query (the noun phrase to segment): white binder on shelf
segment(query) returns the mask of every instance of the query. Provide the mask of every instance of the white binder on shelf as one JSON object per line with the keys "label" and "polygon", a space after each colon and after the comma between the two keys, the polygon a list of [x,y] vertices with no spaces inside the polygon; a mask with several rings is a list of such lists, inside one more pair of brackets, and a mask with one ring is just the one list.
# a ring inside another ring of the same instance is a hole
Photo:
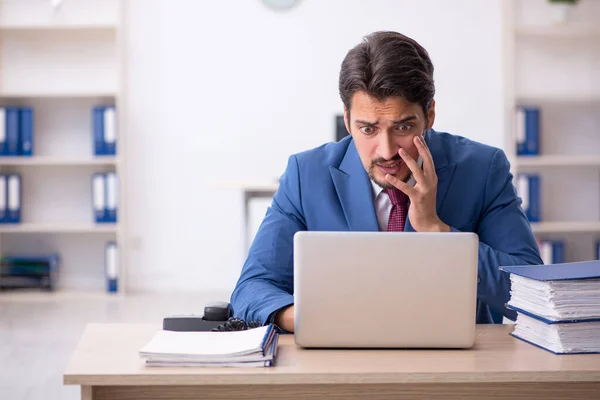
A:
{"label": "white binder on shelf", "polygon": [[119,263],[118,248],[117,243],[113,241],[106,243],[105,254],[105,270],[107,289],[108,292],[117,292],[118,290]]}
{"label": "white binder on shelf", "polygon": [[560,263],[565,263],[565,245],[563,241],[559,240],[540,240],[540,255],[544,264],[544,265],[548,265]]}
{"label": "white binder on shelf", "polygon": [[7,121],[6,108],[2,107],[0,107],[0,155],[4,155],[6,147],[7,137]]}
{"label": "white binder on shelf", "polygon": [[7,178],[7,221],[10,223],[21,223],[21,176],[18,174],[10,174]]}
{"label": "white binder on shelf", "polygon": [[110,172],[105,175],[106,193],[106,222],[117,223],[118,199],[119,196],[118,191],[118,183],[117,174],[114,172]]}
{"label": "white binder on shelf", "polygon": [[117,130],[116,111],[115,107],[106,107],[104,111],[104,141],[105,151],[107,155],[116,155]]}
{"label": "white binder on shelf", "polygon": [[106,222],[106,204],[105,181],[105,174],[101,173],[95,173],[92,178],[92,206],[94,217],[95,223],[102,223]]}
{"label": "white binder on shelf", "polygon": [[538,222],[541,220],[540,193],[540,177],[536,174],[518,174],[516,180],[516,186],[517,192],[522,201],[522,208],[530,222]]}
{"label": "white binder on shelf", "polygon": [[0,223],[4,223],[8,222],[8,195],[7,188],[8,184],[6,175],[0,175]]}

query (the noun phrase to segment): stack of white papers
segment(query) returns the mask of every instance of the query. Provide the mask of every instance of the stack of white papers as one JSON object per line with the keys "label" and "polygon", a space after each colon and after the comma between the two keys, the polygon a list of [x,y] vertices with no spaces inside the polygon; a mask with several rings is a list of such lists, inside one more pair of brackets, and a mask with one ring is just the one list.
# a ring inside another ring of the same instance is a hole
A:
{"label": "stack of white papers", "polygon": [[590,321],[583,323],[548,323],[519,312],[518,314],[513,335],[523,340],[558,354],[569,353],[596,353],[600,352],[600,321]]}
{"label": "stack of white papers", "polygon": [[223,367],[269,367],[273,365],[276,357],[278,339],[279,335],[274,324],[241,331],[215,332],[180,332],[160,330],[148,344],[140,350],[140,356],[145,359],[148,366],[171,366],[175,367],[190,366]]}
{"label": "stack of white papers", "polygon": [[525,310],[552,321],[600,319],[600,279],[544,281],[540,281],[517,275],[511,274],[511,298],[508,304],[515,309]]}
{"label": "stack of white papers", "polygon": [[511,296],[507,306],[517,312],[517,320],[512,335],[529,343],[558,354],[577,353],[593,353],[600,352],[600,261],[594,261],[532,266],[509,266],[500,268],[510,274],[511,288]]}

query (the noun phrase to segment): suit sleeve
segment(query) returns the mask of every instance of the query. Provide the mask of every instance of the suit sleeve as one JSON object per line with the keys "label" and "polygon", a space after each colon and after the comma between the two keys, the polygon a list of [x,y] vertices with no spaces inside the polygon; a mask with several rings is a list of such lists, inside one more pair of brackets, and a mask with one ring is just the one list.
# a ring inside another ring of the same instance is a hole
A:
{"label": "suit sleeve", "polygon": [[306,225],[301,204],[300,181],[298,164],[295,156],[290,156],[287,167],[279,182],[279,187],[276,192],[249,250],[248,256],[243,266],[240,277],[232,294],[231,299],[234,315],[247,321],[258,321],[264,324],[270,322],[275,312],[284,307],[293,304],[293,238],[295,233],[301,230],[306,230]]}
{"label": "suit sleeve", "polygon": [[512,180],[509,163],[503,151],[497,150],[491,161],[487,178],[484,197],[484,207],[481,214],[476,231],[479,237],[478,298],[498,312],[513,320],[517,317],[515,312],[504,307],[510,296],[510,279],[508,274],[499,270],[499,266],[520,265],[527,264],[536,265],[543,264],[539,253],[539,249],[528,220],[521,206],[521,200],[517,195]]}

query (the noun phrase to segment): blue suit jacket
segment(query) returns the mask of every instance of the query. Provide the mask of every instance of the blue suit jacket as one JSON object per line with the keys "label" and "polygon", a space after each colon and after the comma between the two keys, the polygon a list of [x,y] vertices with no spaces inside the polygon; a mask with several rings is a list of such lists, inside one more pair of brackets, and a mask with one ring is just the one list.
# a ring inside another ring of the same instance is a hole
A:
{"label": "blue suit jacket", "polygon": [[[277,191],[251,246],[239,279],[230,299],[235,315],[246,320],[269,322],[277,310],[293,303],[293,236],[299,230],[358,231],[379,231],[374,204],[371,182],[360,160],[352,137],[347,137],[338,142],[326,144],[317,148],[291,156]],[[515,313],[503,307],[509,298],[510,281],[508,274],[498,270],[499,265],[542,264],[537,244],[514,187],[508,161],[502,150],[478,143],[459,136],[429,130],[424,136],[433,157],[438,180],[436,205],[438,216],[455,231],[474,232],[479,236],[479,255],[476,323],[490,323],[502,315],[515,319]],[[404,231],[414,231],[408,219]]]}

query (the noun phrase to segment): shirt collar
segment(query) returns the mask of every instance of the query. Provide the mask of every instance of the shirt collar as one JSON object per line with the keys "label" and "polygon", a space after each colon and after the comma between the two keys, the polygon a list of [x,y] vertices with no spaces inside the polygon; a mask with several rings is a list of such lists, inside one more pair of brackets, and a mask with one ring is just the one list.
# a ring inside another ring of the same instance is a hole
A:
{"label": "shirt collar", "polygon": [[380,195],[383,190],[380,186],[371,179],[370,181],[372,186],[373,196],[374,200],[375,199]]}

